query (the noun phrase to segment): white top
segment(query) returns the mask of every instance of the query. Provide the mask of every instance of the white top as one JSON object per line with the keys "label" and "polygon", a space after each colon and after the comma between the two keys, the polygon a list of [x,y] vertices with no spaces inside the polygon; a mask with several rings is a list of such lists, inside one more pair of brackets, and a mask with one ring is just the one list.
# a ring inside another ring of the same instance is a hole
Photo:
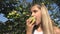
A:
{"label": "white top", "polygon": [[39,32],[36,30],[35,30],[33,34],[43,34],[43,31]]}

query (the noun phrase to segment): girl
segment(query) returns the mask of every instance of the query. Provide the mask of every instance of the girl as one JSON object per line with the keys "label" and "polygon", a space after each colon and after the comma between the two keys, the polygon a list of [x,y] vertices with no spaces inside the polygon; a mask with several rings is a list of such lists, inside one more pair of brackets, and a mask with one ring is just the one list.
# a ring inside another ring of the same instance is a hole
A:
{"label": "girl", "polygon": [[58,28],[54,27],[54,24],[53,26],[52,21],[48,13],[48,11],[44,4],[40,5],[38,4],[34,4],[31,8],[31,14],[32,12],[31,16],[35,17],[36,21],[35,20],[35,24],[31,23],[31,19],[27,19],[26,22],[26,34],[60,34],[60,30]]}

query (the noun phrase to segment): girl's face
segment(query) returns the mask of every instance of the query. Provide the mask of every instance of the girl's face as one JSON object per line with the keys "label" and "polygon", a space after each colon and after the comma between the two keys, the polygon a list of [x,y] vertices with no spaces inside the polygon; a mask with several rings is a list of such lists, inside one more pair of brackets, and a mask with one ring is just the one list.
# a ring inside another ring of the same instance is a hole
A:
{"label": "girl's face", "polygon": [[33,6],[31,9],[31,13],[33,14],[30,15],[36,18],[36,25],[40,24],[41,22],[41,11],[37,6]]}

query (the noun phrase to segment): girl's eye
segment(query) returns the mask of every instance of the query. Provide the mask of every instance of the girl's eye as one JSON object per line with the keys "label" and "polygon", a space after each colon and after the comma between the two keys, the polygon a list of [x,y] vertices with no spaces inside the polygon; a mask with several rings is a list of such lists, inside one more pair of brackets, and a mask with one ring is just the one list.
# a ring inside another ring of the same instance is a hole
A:
{"label": "girl's eye", "polygon": [[36,10],[32,11],[35,13],[38,11]]}

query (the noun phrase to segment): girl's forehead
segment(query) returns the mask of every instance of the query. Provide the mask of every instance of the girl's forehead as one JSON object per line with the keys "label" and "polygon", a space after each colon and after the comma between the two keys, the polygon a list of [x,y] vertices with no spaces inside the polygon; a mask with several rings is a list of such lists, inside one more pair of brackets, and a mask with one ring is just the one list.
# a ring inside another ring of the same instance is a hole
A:
{"label": "girl's forehead", "polygon": [[35,5],[30,8],[33,9],[35,8],[35,9],[39,7],[40,8],[41,8],[40,5]]}
{"label": "girl's forehead", "polygon": [[30,8],[32,9],[30,10],[37,9],[37,6],[34,6]]}
{"label": "girl's forehead", "polygon": [[37,6],[37,5],[35,5],[30,8],[38,7]]}

